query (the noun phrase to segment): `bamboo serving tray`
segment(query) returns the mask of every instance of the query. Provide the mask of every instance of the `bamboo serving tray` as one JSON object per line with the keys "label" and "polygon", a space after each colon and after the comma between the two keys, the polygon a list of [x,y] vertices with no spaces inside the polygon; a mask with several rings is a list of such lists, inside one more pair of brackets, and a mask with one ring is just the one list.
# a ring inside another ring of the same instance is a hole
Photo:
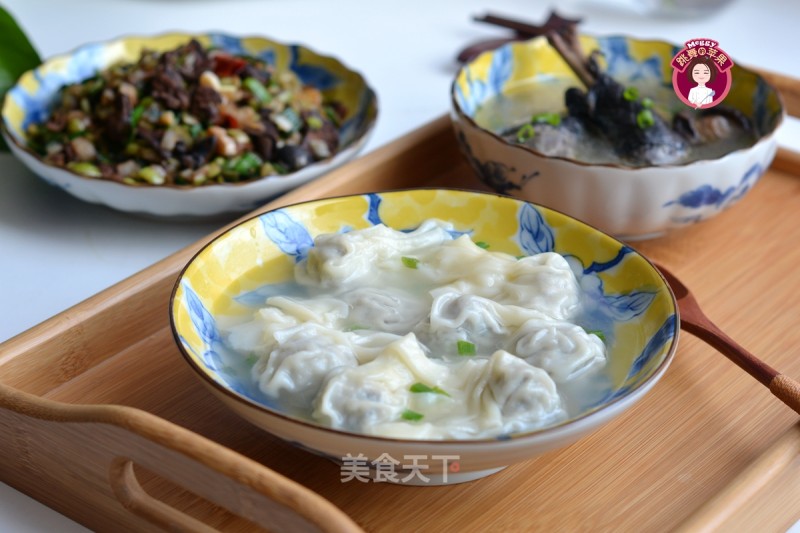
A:
{"label": "bamboo serving tray", "polygon": [[[520,530],[595,531],[736,530],[783,531],[800,518],[800,428],[796,415],[721,355],[688,334],[682,335],[676,358],[663,379],[639,404],[605,427],[574,445],[513,466],[484,479],[455,486],[413,487],[351,481],[342,483],[339,466],[285,443],[239,419],[206,390],[182,359],[169,330],[168,299],[178,273],[205,241],[189,247],[51,319],[0,345],[0,479],[90,528],[103,531],[152,530],[154,523],[172,531],[251,531],[258,527],[274,531],[511,531]],[[642,253],[666,266],[691,287],[710,317],[755,354],[785,373],[800,378],[800,278],[797,234],[800,226],[800,160],[781,150],[772,168],[737,206],[710,220],[634,246]],[[448,119],[444,117],[270,204],[261,210],[318,197],[420,186],[481,187],[460,156]]]}

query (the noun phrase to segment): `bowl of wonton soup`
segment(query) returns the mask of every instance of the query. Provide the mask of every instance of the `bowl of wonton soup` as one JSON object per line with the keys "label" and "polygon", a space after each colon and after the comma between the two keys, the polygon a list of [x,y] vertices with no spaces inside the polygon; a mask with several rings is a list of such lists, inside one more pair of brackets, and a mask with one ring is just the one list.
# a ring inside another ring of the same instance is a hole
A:
{"label": "bowl of wonton soup", "polygon": [[679,320],[674,296],[654,265],[625,244],[577,220],[547,208],[495,194],[443,189],[417,189],[330,198],[285,207],[245,220],[211,241],[188,263],[175,284],[170,304],[171,329],[184,358],[204,384],[234,412],[270,433],[381,481],[422,485],[471,481],[574,441],[602,426],[641,399],[666,371],[676,348]]}

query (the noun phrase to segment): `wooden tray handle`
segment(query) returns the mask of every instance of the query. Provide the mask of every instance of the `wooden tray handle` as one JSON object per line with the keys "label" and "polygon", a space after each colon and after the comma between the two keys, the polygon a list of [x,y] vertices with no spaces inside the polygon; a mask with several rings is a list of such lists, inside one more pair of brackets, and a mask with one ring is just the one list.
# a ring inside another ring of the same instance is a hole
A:
{"label": "wooden tray handle", "polygon": [[[0,477],[39,500],[65,502],[57,510],[91,527],[98,514],[108,523],[109,516],[123,530],[152,529],[152,524],[171,531],[216,531],[207,524],[238,522],[230,514],[248,520],[247,531],[261,529],[277,532],[297,531],[362,533],[361,528],[333,504],[312,491],[258,463],[212,441],[146,412],[127,407],[106,405],[71,405],[44,399],[0,384],[0,447],[5,451],[0,457]],[[74,492],[76,480],[80,480],[81,490],[93,492],[79,495],[81,501],[92,501],[95,508],[86,510],[63,496]],[[152,485],[161,489],[159,494],[147,492],[148,483],[155,475],[169,482],[165,491],[163,481]],[[203,515],[196,519],[179,509],[192,509]]]}

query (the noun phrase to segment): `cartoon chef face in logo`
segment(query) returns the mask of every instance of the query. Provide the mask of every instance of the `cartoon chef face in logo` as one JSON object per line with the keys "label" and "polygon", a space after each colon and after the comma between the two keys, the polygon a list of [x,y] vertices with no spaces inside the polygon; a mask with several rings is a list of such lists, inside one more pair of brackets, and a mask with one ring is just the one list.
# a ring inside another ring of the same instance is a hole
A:
{"label": "cartoon chef face in logo", "polygon": [[673,86],[678,97],[686,104],[696,109],[713,107],[722,101],[729,92],[731,85],[730,69],[733,63],[724,51],[719,48],[717,42],[706,39],[696,39],[686,42],[686,47],[673,57]]}
{"label": "cartoon chef face in logo", "polygon": [[686,70],[687,79],[693,81],[696,85],[690,89],[687,98],[691,104],[698,108],[711,104],[716,93],[717,92],[706,84],[712,82],[717,78],[717,70],[709,58],[697,57],[691,62]]}

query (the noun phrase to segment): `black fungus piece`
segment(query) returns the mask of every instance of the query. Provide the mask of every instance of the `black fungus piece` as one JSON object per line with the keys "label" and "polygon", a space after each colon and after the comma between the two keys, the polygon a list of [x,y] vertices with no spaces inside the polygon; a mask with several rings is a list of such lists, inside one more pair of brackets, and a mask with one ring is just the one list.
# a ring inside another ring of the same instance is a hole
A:
{"label": "black fungus piece", "polygon": [[265,86],[269,84],[271,79],[271,73],[267,69],[263,68],[259,68],[249,63],[244,66],[244,67],[240,73],[240,77],[244,79],[249,77],[257,80]]}
{"label": "black fungus piece", "polygon": [[174,67],[170,66],[159,65],[154,74],[151,80],[152,94],[153,98],[161,102],[168,108],[174,110],[184,110],[188,109],[191,102],[190,94],[182,76]]}
{"label": "black fungus piece", "polygon": [[102,133],[102,137],[112,146],[117,147],[123,147],[129,139],[132,131],[131,120],[133,108],[132,102],[128,96],[122,93],[116,92],[112,106],[99,125]]}
{"label": "black fungus piece", "polygon": [[219,115],[219,105],[223,102],[220,94],[212,88],[201,86],[195,90],[191,100],[190,111],[193,115],[202,121],[211,124],[216,123]]}
{"label": "black fungus piece", "polygon": [[196,81],[203,72],[212,68],[212,61],[200,43],[193,38],[190,42],[177,50],[177,54],[176,67],[179,73],[187,80],[192,81]]}
{"label": "black fungus piece", "polygon": [[157,163],[161,163],[170,157],[170,152],[163,148],[161,144],[162,133],[156,130],[146,129],[139,126],[136,131],[136,136],[143,141],[143,145],[153,150],[158,157],[156,158],[145,158],[152,162]]}
{"label": "black fungus piece", "polygon": [[251,129],[244,130],[248,135],[252,143],[254,152],[260,156],[265,161],[272,160],[277,142],[279,138],[279,133],[276,127],[269,121],[265,119],[262,123],[263,128],[259,130]]}
{"label": "black fungus piece", "polygon": [[325,121],[321,127],[317,129],[308,129],[304,140],[304,144],[308,144],[311,140],[321,140],[326,144],[330,153],[332,154],[336,152],[339,146],[339,131],[331,122]]}
{"label": "black fungus piece", "polygon": [[182,166],[193,169],[199,168],[208,162],[212,157],[216,148],[217,140],[215,136],[207,136],[196,141],[190,150],[179,156],[178,158]]}
{"label": "black fungus piece", "polygon": [[277,161],[285,165],[292,171],[297,170],[310,164],[313,159],[310,151],[304,146],[285,145],[282,147],[277,149],[275,156]]}

